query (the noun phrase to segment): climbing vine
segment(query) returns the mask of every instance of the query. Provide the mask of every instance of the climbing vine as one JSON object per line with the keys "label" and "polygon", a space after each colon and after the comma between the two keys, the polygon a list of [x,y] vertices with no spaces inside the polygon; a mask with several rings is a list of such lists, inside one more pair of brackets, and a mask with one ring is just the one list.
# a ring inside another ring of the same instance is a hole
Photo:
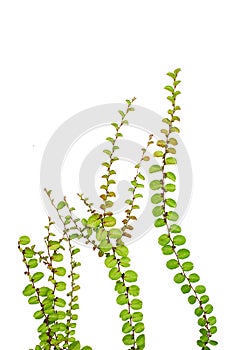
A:
{"label": "climbing vine", "polygon": [[[93,350],[90,346],[81,346],[80,340],[77,340],[76,329],[78,317],[78,291],[80,287],[77,282],[79,278],[78,268],[80,264],[76,257],[80,250],[75,244],[76,240],[83,239],[103,261],[104,265],[107,269],[109,278],[113,281],[114,290],[116,294],[116,302],[121,308],[119,315],[122,321],[122,341],[128,350],[143,350],[145,346],[144,326],[142,309],[143,303],[140,297],[140,289],[137,283],[138,275],[131,267],[131,262],[128,248],[124,242],[124,237],[131,238],[131,233],[134,228],[133,223],[137,218],[136,212],[140,208],[139,201],[143,196],[143,192],[145,177],[141,170],[142,163],[150,160],[147,151],[154,142],[153,135],[149,133],[147,144],[142,150],[135,168],[135,174],[128,189],[129,193],[124,200],[127,205],[124,217],[119,225],[114,215],[114,200],[116,196],[114,189],[116,183],[114,165],[117,160],[118,141],[122,136],[124,125],[128,125],[128,115],[135,110],[133,106],[135,98],[126,101],[126,111],[119,110],[120,121],[112,122],[114,134],[106,138],[110,146],[103,151],[107,158],[102,164],[103,170],[101,190],[101,204],[98,210],[89,199],[82,193],[78,193],[77,197],[86,208],[87,217],[83,218],[76,217],[76,207],[70,206],[65,196],[60,202],[55,203],[51,190],[45,189],[48,199],[63,227],[62,235],[52,233],[55,222],[49,216],[44,239],[45,250],[37,250],[28,236],[20,236],[18,243],[18,248],[22,255],[25,268],[25,274],[29,281],[22,293],[28,298],[28,303],[37,306],[33,316],[41,322],[37,330],[39,340],[34,350],[56,350],[60,349],[77,350]],[[176,222],[180,215],[175,211],[176,201],[168,194],[175,191],[176,174],[169,168],[177,163],[175,156],[177,141],[174,135],[180,130],[173,124],[181,119],[176,115],[180,108],[175,101],[180,93],[176,88],[180,83],[178,76],[180,69],[167,73],[172,79],[172,84],[164,88],[171,93],[168,97],[172,107],[168,110],[168,116],[162,120],[167,126],[161,130],[164,137],[156,142],[159,150],[154,151],[154,155],[160,162],[148,168],[150,173],[160,173],[161,179],[151,181],[150,188],[156,192],[151,199],[152,203],[156,205],[153,209],[153,214],[156,218],[155,227],[164,227],[166,232],[161,235],[158,240],[164,255],[172,255],[166,264],[169,269],[179,269],[174,278],[175,282],[181,284],[181,291],[185,294],[189,294],[188,300],[189,304],[196,304],[195,313],[198,317],[198,324],[200,328],[200,337],[197,342],[202,350],[210,350],[209,345],[217,345],[216,341],[211,338],[216,331],[216,317],[212,315],[213,307],[209,302],[209,298],[204,285],[198,283],[200,278],[197,273],[191,272],[194,268],[193,263],[189,260],[190,252],[187,248],[182,247],[187,240],[181,232],[181,227]],[[65,259],[69,259],[67,270]]]}

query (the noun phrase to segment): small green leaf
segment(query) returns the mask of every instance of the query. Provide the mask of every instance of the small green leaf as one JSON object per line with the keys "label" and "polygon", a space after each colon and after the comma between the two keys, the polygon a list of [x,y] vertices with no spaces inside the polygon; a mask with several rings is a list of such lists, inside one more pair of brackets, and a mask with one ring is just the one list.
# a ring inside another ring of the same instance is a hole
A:
{"label": "small green leaf", "polygon": [[217,321],[217,320],[215,316],[212,316],[208,318],[208,322],[210,325],[214,325]]}
{"label": "small green leaf", "polygon": [[36,311],[33,315],[33,316],[35,319],[39,319],[43,318],[44,315],[42,311],[40,310],[38,311]]}
{"label": "small green leaf", "polygon": [[37,259],[30,259],[28,262],[29,269],[30,268],[34,268],[38,266],[38,262]]}
{"label": "small green leaf", "polygon": [[109,233],[109,237],[114,239],[118,239],[122,237],[122,231],[120,229],[114,228],[112,229],[110,229]]}
{"label": "small green leaf", "polygon": [[172,246],[168,245],[167,245],[163,247],[162,246],[162,251],[164,255],[170,255],[174,253]]}
{"label": "small green leaf", "polygon": [[138,310],[142,308],[142,301],[136,298],[132,300],[131,303],[131,308],[135,310]]}
{"label": "small green leaf", "polygon": [[188,297],[188,302],[191,304],[195,304],[196,300],[197,300],[195,296],[193,295],[192,295]]}
{"label": "small green leaf", "polygon": [[155,227],[161,227],[165,225],[166,223],[164,219],[160,218],[158,218],[154,223]]}
{"label": "small green leaf", "polygon": [[81,346],[80,348],[80,342],[79,341],[75,341],[73,342],[69,345],[68,350],[80,350]]}
{"label": "small green leaf", "polygon": [[106,227],[113,227],[116,223],[116,219],[112,216],[107,216],[109,217],[105,217],[103,220],[103,225]]}
{"label": "small green leaf", "polygon": [[171,269],[175,269],[179,267],[179,264],[177,260],[173,259],[169,260],[166,264],[167,268]]}
{"label": "small green leaf", "polygon": [[186,294],[190,292],[191,291],[191,287],[187,284],[186,284],[182,286],[181,289],[182,293]]}
{"label": "small green leaf", "polygon": [[59,282],[57,282],[56,285],[56,289],[59,291],[64,291],[66,288],[66,283],[61,281]]}
{"label": "small green leaf", "polygon": [[106,267],[111,268],[116,266],[117,262],[117,261],[113,255],[108,256],[105,260],[105,263]]}
{"label": "small green leaf", "polygon": [[202,303],[203,304],[207,303],[209,300],[209,296],[205,295],[202,295],[200,298],[200,300]]}
{"label": "small green leaf", "polygon": [[95,228],[99,226],[101,222],[101,218],[99,214],[95,214],[91,216],[90,216],[87,221],[87,226]]}
{"label": "small green leaf", "polygon": [[110,156],[112,152],[110,150],[106,149],[104,149],[103,152],[109,156]]}
{"label": "small green leaf", "polygon": [[113,280],[117,280],[121,277],[121,273],[118,269],[117,267],[113,267],[109,272],[109,278]]}
{"label": "small green leaf", "polygon": [[24,245],[26,245],[30,243],[30,238],[27,236],[21,236],[19,239],[19,244]]}
{"label": "small green leaf", "polygon": [[119,315],[122,320],[125,321],[129,319],[130,319],[131,316],[128,310],[126,309],[125,309],[121,311],[120,315]]}
{"label": "small green leaf", "polygon": [[165,86],[164,89],[166,89],[168,91],[173,93],[174,92],[174,88],[171,86]]}
{"label": "small green leaf", "polygon": [[130,295],[134,296],[138,296],[140,293],[140,288],[138,286],[134,285],[133,285],[129,287],[128,291]]}
{"label": "small green leaf", "polygon": [[153,173],[156,172],[161,171],[161,166],[156,164],[157,165],[154,165],[150,166],[149,171],[149,173]]}
{"label": "small green leaf", "polygon": [[167,172],[165,173],[166,177],[175,182],[176,180],[176,175],[172,172]]}
{"label": "small green leaf", "polygon": [[201,307],[197,307],[194,312],[197,317],[198,315],[198,317],[202,315],[203,313],[203,309]]}
{"label": "small green leaf", "polygon": [[142,320],[143,318],[143,314],[140,312],[135,312],[132,314],[132,318],[133,322],[138,322]]}
{"label": "small green leaf", "polygon": [[127,270],[124,275],[124,277],[125,281],[130,282],[136,282],[138,277],[137,273],[135,271],[131,270]]}
{"label": "small green leaf", "polygon": [[[158,146],[161,147],[165,147],[166,146],[166,142],[163,140],[158,140],[157,143]],[[169,123],[170,125],[170,120]]]}
{"label": "small green leaf", "polygon": [[185,279],[185,276],[181,273],[179,273],[174,276],[174,281],[177,283],[183,283]]}
{"label": "small green leaf", "polygon": [[107,232],[106,230],[102,228],[98,228],[96,232],[96,239],[99,241],[105,240],[107,236]]}
{"label": "small green leaf", "polygon": [[163,157],[164,153],[161,151],[155,151],[154,154],[155,157]]}
{"label": "small green leaf", "polygon": [[190,282],[194,283],[199,281],[200,279],[199,275],[195,273],[193,273],[189,275],[189,278]]}
{"label": "small green leaf", "polygon": [[144,331],[144,327],[145,328],[143,323],[141,322],[140,322],[136,324],[135,323],[134,330],[136,333],[140,333]]}
{"label": "small green leaf", "polygon": [[138,338],[137,336],[136,343],[139,349],[144,349],[145,345],[145,335],[140,335]]}
{"label": "small green leaf", "polygon": [[60,298],[56,298],[55,301],[55,305],[59,307],[64,307],[66,305],[66,301],[64,299]]}
{"label": "small green leaf", "polygon": [[127,257],[129,252],[128,248],[124,245],[121,245],[116,247],[115,251],[118,255],[123,257]]}
{"label": "small green leaf", "polygon": [[31,304],[38,304],[39,302],[38,297],[36,296],[32,296],[28,299],[28,303]]}
{"label": "small green leaf", "polygon": [[174,237],[173,240],[174,244],[177,246],[179,246],[185,244],[186,240],[186,238],[182,235],[178,235]]}
{"label": "small green leaf", "polygon": [[177,213],[173,211],[169,211],[167,214],[167,219],[171,221],[176,221],[180,218],[179,217],[178,213]]}
{"label": "small green leaf", "polygon": [[162,246],[166,246],[170,241],[170,239],[167,234],[165,234],[161,235],[158,239],[158,243]]}
{"label": "small green leaf", "polygon": [[171,138],[168,140],[168,144],[169,143],[175,146],[176,145],[178,144],[177,140],[175,138]]}
{"label": "small green leaf", "polygon": [[122,305],[124,305],[128,303],[128,298],[126,294],[120,294],[117,298],[116,300],[117,304]]}
{"label": "small green leaf", "polygon": [[44,277],[44,273],[40,272],[36,272],[36,273],[32,275],[32,279],[34,282],[38,282],[40,280]]}
{"label": "small green leaf", "polygon": [[181,231],[181,227],[180,226],[176,224],[172,224],[170,227],[170,232],[173,233],[180,233]]}
{"label": "small green leaf", "polygon": [[155,194],[151,197],[151,201],[153,204],[157,204],[163,201],[163,197],[161,193],[157,193]]}
{"label": "small green leaf", "polygon": [[152,211],[153,215],[156,217],[158,217],[162,215],[164,211],[164,210],[163,206],[156,206],[158,207],[154,207]]}
{"label": "small green leaf", "polygon": [[165,191],[168,192],[174,192],[176,189],[176,185],[174,184],[168,183],[170,184],[166,184],[165,187]]}
{"label": "small green leaf", "polygon": [[162,184],[160,180],[154,180],[150,182],[150,188],[153,190],[157,190],[161,188],[162,186]]}
{"label": "small green leaf", "polygon": [[122,332],[125,333],[130,333],[131,332],[133,328],[129,321],[125,323],[122,327]]}
{"label": "small green leaf", "polygon": [[185,249],[182,249],[178,250],[177,255],[179,259],[185,259],[190,256],[190,252],[189,250],[184,248]]}
{"label": "small green leaf", "polygon": [[184,262],[182,265],[182,269],[185,271],[189,271],[193,269],[194,267],[193,263],[191,262]]}
{"label": "small green leaf", "polygon": [[177,205],[176,201],[170,198],[167,198],[166,201],[165,201],[168,206],[175,208]]}
{"label": "small green leaf", "polygon": [[205,313],[210,314],[213,310],[213,306],[211,304],[207,304],[204,309]]}
{"label": "small green leaf", "polygon": [[165,159],[165,164],[168,165],[172,165],[177,163],[177,162],[176,158],[172,157],[169,157]]}
{"label": "small green leaf", "polygon": [[54,273],[59,276],[64,276],[66,273],[66,269],[63,267],[57,267],[56,269],[55,267]]}
{"label": "small green leaf", "polygon": [[115,286],[115,290],[119,293],[117,294],[122,294],[126,292],[126,287],[124,283],[120,281],[117,281]]}
{"label": "small green leaf", "polygon": [[132,334],[128,334],[124,336],[122,340],[125,345],[129,345],[129,346],[134,344],[134,338]]}
{"label": "small green leaf", "polygon": [[195,287],[195,289],[196,293],[201,294],[205,293],[206,289],[206,287],[202,285],[199,285]]}
{"label": "small green leaf", "polygon": [[61,262],[63,259],[63,255],[61,254],[56,254],[56,253],[52,255],[52,260],[57,262]]}
{"label": "small green leaf", "polygon": [[66,206],[66,202],[62,201],[60,201],[57,206],[57,210],[61,210],[62,209]]}

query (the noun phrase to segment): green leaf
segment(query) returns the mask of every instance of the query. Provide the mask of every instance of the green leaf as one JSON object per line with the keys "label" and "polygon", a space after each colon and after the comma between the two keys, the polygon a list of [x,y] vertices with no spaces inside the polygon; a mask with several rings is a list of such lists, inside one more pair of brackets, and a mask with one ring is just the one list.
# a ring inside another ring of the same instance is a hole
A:
{"label": "green leaf", "polygon": [[126,294],[122,294],[118,295],[118,296],[116,300],[117,304],[121,305],[128,304],[128,298]]}
{"label": "green leaf", "polygon": [[126,257],[122,257],[120,260],[120,262],[121,266],[125,267],[129,267],[130,265],[130,258]]}
{"label": "green leaf", "polygon": [[174,281],[177,283],[183,283],[185,279],[185,276],[181,273],[179,273],[174,276]]}
{"label": "green leaf", "polygon": [[121,273],[118,269],[117,267],[113,267],[109,272],[109,278],[113,280],[117,280],[121,277]]}
{"label": "green leaf", "polygon": [[40,310],[38,311],[36,311],[33,315],[33,316],[35,319],[39,319],[43,318],[44,315],[42,311]]}
{"label": "green leaf", "polygon": [[19,244],[24,245],[26,245],[30,243],[30,238],[27,236],[21,236],[19,239]]}
{"label": "green leaf", "polygon": [[175,74],[172,72],[168,72],[167,75],[171,77],[173,79],[177,78],[176,77],[176,74]]}
{"label": "green leaf", "polygon": [[122,332],[125,333],[130,333],[131,332],[133,328],[129,321],[125,323],[122,327]]}
{"label": "green leaf", "polygon": [[171,138],[168,140],[168,144],[169,143],[175,146],[176,145],[178,144],[177,140],[175,138]]}
{"label": "green leaf", "polygon": [[66,301],[64,299],[60,298],[56,298],[55,301],[55,305],[59,307],[64,307],[66,305]]}
{"label": "green leaf", "polygon": [[50,250],[56,250],[60,248],[61,246],[59,242],[57,241],[49,241],[48,246]]}
{"label": "green leaf", "polygon": [[164,153],[161,151],[155,151],[154,154],[155,157],[163,157]]}
{"label": "green leaf", "polygon": [[143,314],[140,312],[135,312],[132,314],[132,318],[133,322],[138,322],[142,320],[143,318]]}
{"label": "green leaf", "polygon": [[138,345],[139,349],[144,349],[145,343],[145,335],[139,335],[141,336],[137,337],[136,341],[137,347]]}
{"label": "green leaf", "polygon": [[213,310],[213,306],[211,304],[207,304],[204,308],[205,313],[210,314]]}
{"label": "green leaf", "polygon": [[109,156],[110,156],[112,152],[110,150],[106,149],[104,149],[103,152]]}
{"label": "green leaf", "polygon": [[39,302],[38,297],[36,296],[32,296],[28,299],[28,303],[31,304],[38,304]]}
{"label": "green leaf", "polygon": [[28,248],[25,248],[24,252],[24,256],[27,258],[32,258],[34,255],[35,254],[33,250],[27,247]]}
{"label": "green leaf", "polygon": [[103,225],[106,227],[113,227],[116,223],[116,219],[112,216],[107,216],[109,217],[105,217],[103,220]]}
{"label": "green leaf", "polygon": [[182,265],[182,269],[185,271],[189,271],[193,269],[194,267],[193,263],[191,262],[184,262]]}
{"label": "green leaf", "polygon": [[191,291],[191,287],[187,284],[186,284],[182,286],[181,289],[182,293],[186,294],[190,292]]}
{"label": "green leaf", "polygon": [[128,291],[130,295],[134,296],[138,296],[140,293],[140,288],[138,286],[134,285],[133,285],[129,287]]}
{"label": "green leaf", "polygon": [[166,192],[174,192],[176,189],[176,185],[174,184],[168,183],[170,184],[166,184],[165,187],[164,186]]}
{"label": "green leaf", "polygon": [[123,257],[127,257],[129,252],[128,248],[124,245],[120,245],[116,247],[115,251],[118,255]]}
{"label": "green leaf", "polygon": [[158,243],[162,246],[166,246],[170,241],[170,239],[167,234],[165,234],[161,235],[158,239]]}
{"label": "green leaf", "polygon": [[[157,143],[158,146],[161,147],[165,147],[166,146],[166,142],[163,140],[158,140]],[[169,125],[170,125],[170,121],[168,120],[169,121]],[[167,119],[166,117],[165,119]]]}
{"label": "green leaf", "polygon": [[170,125],[171,125],[171,121],[167,118],[163,118],[162,121],[162,122],[167,124]]}
{"label": "green leaf", "polygon": [[164,255],[169,255],[173,254],[173,250],[172,246],[168,245],[167,245],[163,247],[162,246],[162,251]]}
{"label": "green leaf", "polygon": [[124,118],[125,117],[125,113],[121,110],[119,110],[118,113]]}
{"label": "green leaf", "polygon": [[201,307],[197,307],[194,312],[197,317],[198,315],[198,317],[202,315],[203,313],[203,309]]}
{"label": "green leaf", "polygon": [[127,270],[124,275],[124,277],[125,281],[130,282],[136,282],[138,277],[137,273],[135,271],[131,270]]}
{"label": "green leaf", "polygon": [[199,275],[195,273],[193,273],[189,275],[189,281],[193,283],[198,282],[200,279]]}
{"label": "green leaf", "polygon": [[118,239],[122,237],[122,231],[120,229],[114,228],[112,229],[110,229],[109,233],[109,237],[114,239]]}
{"label": "green leaf", "polygon": [[110,137],[108,137],[105,139],[113,144],[114,143],[114,139]]}
{"label": "green leaf", "polygon": [[203,327],[203,325],[204,327],[206,323],[206,319],[202,318],[199,318],[198,321],[198,325]]}
{"label": "green leaf", "polygon": [[174,237],[173,240],[174,244],[177,246],[179,246],[185,244],[186,240],[186,238],[182,235],[178,235]]}
{"label": "green leaf", "polygon": [[179,259],[185,259],[190,256],[190,252],[189,250],[184,248],[185,249],[182,249],[178,250],[177,254]]}
{"label": "green leaf", "polygon": [[56,269],[55,267],[54,273],[59,276],[64,276],[66,273],[66,269],[63,267],[57,267]]}
{"label": "green leaf", "polygon": [[125,309],[121,311],[120,315],[119,315],[122,320],[125,321],[129,319],[130,319],[131,316],[128,310],[126,309]]}
{"label": "green leaf", "polygon": [[174,92],[174,88],[171,86],[165,86],[164,89],[166,89],[168,91],[173,93]]}
{"label": "green leaf", "polygon": [[200,300],[202,303],[203,304],[207,303],[209,300],[209,296],[205,295],[202,295],[200,298]]}
{"label": "green leaf", "polygon": [[151,198],[151,202],[154,204],[157,204],[163,201],[163,197],[162,194],[158,193],[154,194]]}
{"label": "green leaf", "polygon": [[98,228],[96,232],[96,239],[99,241],[105,240],[107,236],[107,232],[106,230],[102,228]]}
{"label": "green leaf", "polygon": [[37,259],[30,259],[28,262],[29,269],[30,268],[34,268],[38,266],[38,262]]}
{"label": "green leaf", "polygon": [[215,316],[212,316],[208,318],[208,322],[211,326],[212,325],[216,324],[217,320]]}
{"label": "green leaf", "polygon": [[154,222],[155,227],[161,227],[165,225],[166,223],[164,219],[160,218],[158,219]]}
{"label": "green leaf", "polygon": [[144,331],[144,327],[145,328],[143,323],[141,322],[140,322],[136,324],[135,323],[134,330],[136,333],[140,333]]}
{"label": "green leaf", "polygon": [[60,201],[57,205],[57,210],[61,210],[62,209],[66,206],[66,202],[62,201]]}
{"label": "green leaf", "polygon": [[47,296],[49,294],[53,293],[53,292],[50,288],[46,287],[42,287],[40,288],[39,289],[39,295],[45,297],[43,296]]}
{"label": "green leaf", "polygon": [[62,281],[58,282],[56,284],[56,289],[59,291],[64,291],[66,288],[66,283]]}
{"label": "green leaf", "polygon": [[175,127],[171,127],[170,130],[170,132],[174,132],[179,133],[180,132],[179,128]]}
{"label": "green leaf", "polygon": [[36,273],[32,275],[32,279],[34,282],[38,282],[40,280],[44,277],[44,273],[40,272],[36,272]]}
{"label": "green leaf", "polygon": [[132,300],[131,303],[131,308],[135,310],[138,310],[142,308],[142,301],[136,298]]}
{"label": "green leaf", "polygon": [[166,264],[167,268],[171,269],[175,269],[179,267],[179,264],[177,260],[173,259],[172,259],[168,261],[167,262]]}
{"label": "green leaf", "polygon": [[105,263],[106,267],[111,268],[116,266],[117,262],[117,261],[113,255],[108,256],[105,260]]}
{"label": "green leaf", "polygon": [[206,289],[206,287],[202,285],[199,285],[195,287],[195,292],[199,294],[201,294],[205,293]]}
{"label": "green leaf", "polygon": [[181,231],[181,227],[180,226],[176,224],[172,224],[171,226],[170,224],[170,232],[173,233],[180,233]]}
{"label": "green leaf", "polygon": [[90,216],[87,221],[87,226],[95,228],[99,226],[101,222],[101,219],[99,214],[95,214],[91,216]]}
{"label": "green leaf", "polygon": [[178,213],[177,213],[173,211],[169,211],[167,214],[167,219],[171,221],[176,221],[180,218],[179,217]]}
{"label": "green leaf", "polygon": [[73,342],[69,345],[68,350],[80,350],[81,346],[80,348],[80,342],[79,341],[75,341]]}
{"label": "green leaf", "polygon": [[56,253],[52,255],[52,260],[57,262],[61,262],[63,259],[63,255],[61,254],[56,254]]}
{"label": "green leaf", "polygon": [[125,335],[122,340],[125,345],[133,345],[134,343],[134,338],[132,334],[127,334],[129,335]]}
{"label": "green leaf", "polygon": [[167,200],[165,201],[168,206],[175,208],[177,205],[176,201],[170,198],[167,198],[169,199],[165,199]]}
{"label": "green leaf", "polygon": [[181,68],[178,68],[174,70],[175,75],[177,76],[178,74],[181,70]]}
{"label": "green leaf", "polygon": [[195,304],[195,303],[197,300],[195,296],[193,295],[192,295],[188,297],[188,302],[191,304]]}
{"label": "green leaf", "polygon": [[176,158],[172,157],[169,157],[165,159],[165,163],[166,165],[170,165],[177,164],[177,162]]}
{"label": "green leaf", "polygon": [[169,170],[166,174],[165,172],[166,177],[171,180],[174,181],[176,181],[176,175],[170,171]]}
{"label": "green leaf", "polygon": [[218,345],[218,342],[213,340],[209,340],[209,344],[214,346]]}
{"label": "green leaf", "polygon": [[150,188],[153,190],[157,190],[161,188],[162,186],[162,184],[160,180],[154,180],[150,182]]}
{"label": "green leaf", "polygon": [[152,165],[151,167],[150,165],[149,172],[149,173],[153,173],[156,172],[161,171],[161,166],[159,165]]}
{"label": "green leaf", "polygon": [[164,210],[163,206],[156,206],[158,207],[154,207],[152,211],[153,215],[156,217],[161,216],[163,214]]}

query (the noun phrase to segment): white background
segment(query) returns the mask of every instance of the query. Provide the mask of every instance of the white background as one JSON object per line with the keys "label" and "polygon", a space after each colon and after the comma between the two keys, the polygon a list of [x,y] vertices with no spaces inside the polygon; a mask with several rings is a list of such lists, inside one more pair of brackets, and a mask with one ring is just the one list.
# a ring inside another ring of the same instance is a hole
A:
{"label": "white background", "polygon": [[[46,217],[40,197],[39,180],[40,161],[45,147],[51,135],[61,123],[81,110],[103,103],[120,102],[137,95],[137,104],[154,110],[162,115],[167,111],[166,93],[161,88],[168,83],[166,72],[178,67],[182,68],[182,95],[180,102],[182,109],[181,136],[188,150],[192,162],[194,181],[192,202],[182,225],[195,265],[208,289],[218,319],[219,333],[215,337],[220,343],[219,349],[228,349],[231,343],[232,287],[232,130],[233,126],[232,109],[232,14],[230,1],[141,1],[135,0],[119,1],[50,1],[16,1],[8,0],[0,4],[1,66],[0,80],[1,112],[1,286],[1,348],[25,350],[37,344],[36,328],[38,323],[32,319],[32,308],[21,293],[27,281],[23,273],[24,269],[17,248],[17,237],[22,234],[29,234],[37,243],[43,236]],[[143,299],[147,342],[147,349],[197,349],[195,342],[198,336],[198,328],[193,310],[172,280],[173,273],[169,273],[165,266],[165,261],[156,242],[158,233],[155,229],[131,247],[132,266],[139,272]],[[84,249],[78,257],[82,260],[80,301],[81,307],[77,332],[82,344],[92,345],[95,350],[116,350],[125,348],[121,342],[121,321],[117,319],[120,308],[116,305],[112,282],[108,280],[107,273],[102,261],[91,251]]]}

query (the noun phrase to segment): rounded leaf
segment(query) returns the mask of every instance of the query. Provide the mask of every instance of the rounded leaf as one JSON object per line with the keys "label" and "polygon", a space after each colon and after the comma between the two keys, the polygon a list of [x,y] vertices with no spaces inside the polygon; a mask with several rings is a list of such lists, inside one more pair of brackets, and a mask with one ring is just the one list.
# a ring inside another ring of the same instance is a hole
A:
{"label": "rounded leaf", "polygon": [[135,271],[131,270],[128,270],[124,273],[124,277],[125,281],[130,282],[136,282],[138,277],[137,273]]}
{"label": "rounded leaf", "polygon": [[179,259],[185,259],[190,256],[190,251],[187,249],[182,249],[178,250],[177,254]]}
{"label": "rounded leaf", "polygon": [[131,308],[135,310],[138,310],[142,308],[142,301],[138,299],[137,300],[136,298],[132,300],[131,303]]}
{"label": "rounded leaf", "polygon": [[145,328],[143,323],[141,322],[140,322],[136,324],[135,323],[134,330],[136,333],[140,333],[144,331]]}
{"label": "rounded leaf", "polygon": [[167,268],[171,269],[175,269],[179,267],[179,264],[177,260],[173,259],[169,260],[166,264]]}
{"label": "rounded leaf", "polygon": [[127,257],[129,252],[128,248],[124,245],[120,245],[116,247],[115,251],[118,255],[123,257]]}
{"label": "rounded leaf", "polygon": [[178,213],[177,213],[173,211],[169,211],[167,214],[167,216],[168,220],[173,221],[177,221],[179,217]]}
{"label": "rounded leaf", "polygon": [[36,273],[32,275],[32,279],[34,282],[38,282],[40,280],[44,277],[44,273],[40,272],[36,272]]}
{"label": "rounded leaf", "polygon": [[121,277],[121,273],[118,269],[117,267],[113,267],[109,272],[109,278],[113,280],[117,280]]}
{"label": "rounded leaf", "polygon": [[129,346],[134,344],[134,338],[132,334],[127,334],[129,335],[125,335],[122,340],[125,345],[129,345]]}
{"label": "rounded leaf", "polygon": [[128,304],[128,298],[126,294],[122,294],[118,295],[118,296],[116,300],[117,304],[121,305]]}
{"label": "rounded leaf", "polygon": [[168,235],[166,234],[161,235],[158,239],[158,243],[162,246],[166,246],[170,241],[170,239]]}
{"label": "rounded leaf", "polygon": [[154,207],[152,211],[153,215],[156,217],[158,217],[162,215],[164,211],[163,206],[156,206],[158,207]]}
{"label": "rounded leaf", "polygon": [[129,319],[130,319],[131,316],[128,310],[126,309],[125,309],[121,311],[120,315],[119,315],[122,320],[125,321]]}
{"label": "rounded leaf", "polygon": [[176,201],[170,198],[167,198],[169,199],[165,199],[167,200],[165,201],[168,206],[175,208],[177,205]]}
{"label": "rounded leaf", "polygon": [[165,225],[166,223],[164,219],[160,218],[158,219],[154,222],[154,226],[157,227],[161,227]]}
{"label": "rounded leaf", "polygon": [[207,288],[203,285],[199,285],[195,287],[195,292],[199,294],[201,294],[205,293],[206,289]]}
{"label": "rounded leaf", "polygon": [[135,312],[132,314],[132,318],[133,322],[138,322],[142,320],[143,318],[143,314],[140,312]]}
{"label": "rounded leaf", "polygon": [[189,271],[193,269],[194,267],[193,263],[191,262],[184,262],[182,265],[182,269],[185,271]]}
{"label": "rounded leaf", "polygon": [[173,254],[174,251],[173,250],[172,246],[168,245],[167,245],[163,247],[162,246],[162,251],[164,255],[169,255]]}
{"label": "rounded leaf", "polygon": [[177,246],[179,246],[185,244],[186,240],[186,238],[182,235],[176,235],[173,239],[174,244]]}
{"label": "rounded leaf", "polygon": [[157,204],[163,201],[163,197],[161,193],[157,193],[155,194],[151,197],[151,201],[153,204]]}
{"label": "rounded leaf", "polygon": [[185,276],[181,273],[179,273],[174,276],[174,280],[176,283],[180,283],[184,282],[185,278]]}
{"label": "rounded leaf", "polygon": [[112,216],[107,216],[109,217],[105,217],[103,220],[103,225],[106,227],[111,227],[115,226],[116,222],[116,219]]}
{"label": "rounded leaf", "polygon": [[153,190],[157,190],[161,188],[162,186],[162,184],[160,180],[154,180],[150,182],[150,188]]}
{"label": "rounded leaf", "polygon": [[30,243],[30,238],[27,236],[21,236],[19,239],[19,244],[24,245],[26,245]]}
{"label": "rounded leaf", "polygon": [[154,165],[150,166],[149,171],[149,173],[153,173],[156,172],[161,171],[161,166],[156,164],[157,165]]}

